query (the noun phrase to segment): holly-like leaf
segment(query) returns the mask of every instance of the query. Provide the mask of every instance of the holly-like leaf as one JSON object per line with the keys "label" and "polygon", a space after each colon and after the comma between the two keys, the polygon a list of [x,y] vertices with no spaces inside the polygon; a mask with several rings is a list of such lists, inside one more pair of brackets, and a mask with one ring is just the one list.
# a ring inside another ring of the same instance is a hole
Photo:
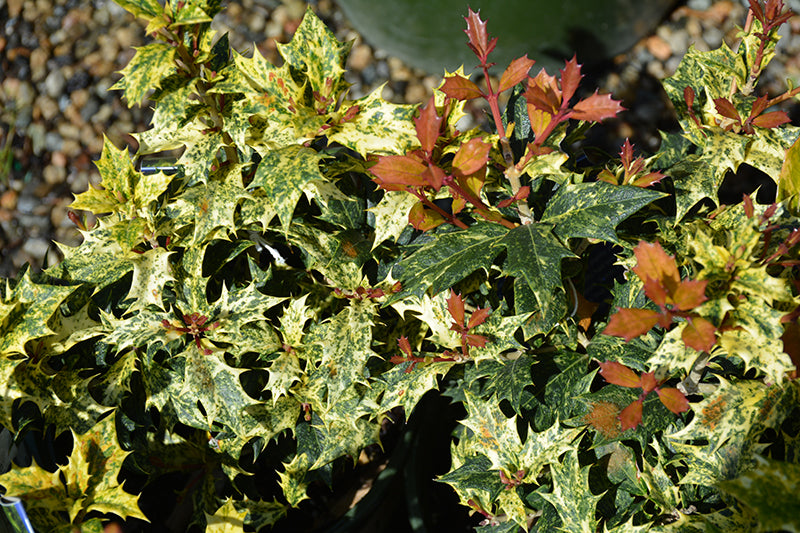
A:
{"label": "holly-like leaf", "polygon": [[219,507],[212,516],[205,512],[206,522],[206,527],[205,531],[208,533],[234,533],[243,531],[247,510],[238,510],[234,505],[234,501],[228,498],[223,505]]}
{"label": "holly-like leaf", "polygon": [[457,74],[445,77],[443,85],[438,89],[449,97],[458,100],[464,101],[484,96],[482,92],[476,84],[467,78]]}
{"label": "holly-like leaf", "polygon": [[641,378],[631,369],[615,361],[599,362],[600,372],[604,379],[609,383],[624,387],[635,388],[642,387]]}
{"label": "holly-like leaf", "polygon": [[642,419],[643,402],[636,400],[622,410],[619,415],[619,419],[621,423],[621,428],[623,432],[629,429],[634,429],[641,423]]}
{"label": "holly-like leaf", "polygon": [[535,223],[520,226],[508,232],[496,246],[504,246],[507,251],[507,257],[503,267],[503,271],[524,281],[534,296],[545,323],[545,327],[549,327],[561,317],[555,315],[553,296],[555,290],[562,287],[560,268],[561,260],[575,255],[558,241],[552,233],[552,225],[541,223]]}
{"label": "holly-like leaf", "polygon": [[474,174],[486,166],[488,161],[488,157],[491,146],[487,143],[483,142],[480,138],[474,138],[461,145],[452,162],[453,167],[457,176],[464,177]]}
{"label": "holly-like leaf", "polygon": [[122,90],[129,107],[142,102],[145,98],[149,90],[158,88],[160,81],[165,78],[176,69],[174,61],[177,47],[161,42],[154,42],[144,46],[136,48],[136,53],[126,67],[120,73],[124,76],[110,89],[115,90]]}
{"label": "holly-like leaf", "polygon": [[568,102],[575,93],[582,77],[581,70],[581,65],[577,63],[575,54],[571,59],[565,62],[565,67],[560,70],[561,76],[561,80],[562,100]]}
{"label": "holly-like leaf", "polygon": [[420,108],[420,115],[414,121],[416,132],[422,149],[427,152],[432,152],[439,135],[443,118],[439,116],[436,108],[434,96],[433,95],[425,106]]}
{"label": "holly-like leaf", "polygon": [[643,207],[665,194],[631,186],[616,186],[601,182],[589,182],[591,183],[569,184],[562,186],[548,203],[540,221],[555,224],[554,233],[563,239],[578,237],[596,238],[612,242],[618,242],[615,230],[617,225]]}
{"label": "holly-like leaf", "polygon": [[483,63],[485,62],[488,54],[492,52],[496,46],[497,38],[489,39],[486,27],[486,22],[479,17],[479,12],[473,12],[469,7],[468,14],[465,18],[467,25],[467,29],[463,31],[468,35],[469,39],[468,45]]}
{"label": "holly-like leaf", "polygon": [[148,19],[148,20],[157,16],[163,12],[163,7],[159,4],[157,0],[120,0],[119,5],[132,14],[137,17]]}
{"label": "holly-like leaf", "polygon": [[655,389],[662,404],[675,414],[679,414],[688,410],[689,408],[689,402],[683,393],[678,388],[663,387]]}
{"label": "holly-like leaf", "polygon": [[420,296],[429,289],[434,295],[462,280],[476,269],[488,267],[501,250],[495,246],[509,231],[496,224],[488,224],[478,223],[465,230],[436,236],[433,240],[406,258],[400,261],[393,271],[393,277],[402,281],[403,290],[392,297],[389,301],[396,301],[408,295]]}
{"label": "holly-like leaf", "polygon": [[499,84],[498,92],[503,92],[513,87],[526,79],[530,70],[536,61],[528,58],[526,53],[524,56],[514,59],[505,70],[501,76]]}
{"label": "holly-like leaf", "polygon": [[698,351],[710,352],[712,347],[716,344],[717,339],[715,334],[717,329],[711,322],[701,317],[693,317],[686,322],[688,322],[682,332],[682,339],[687,346]]}
{"label": "holly-like leaf", "polygon": [[420,187],[426,185],[422,175],[428,167],[418,159],[410,156],[393,156],[383,156],[379,158],[378,162],[369,169],[375,177],[374,181],[383,189],[389,191],[402,191],[406,190],[408,186],[415,187]]}
{"label": "holly-like leaf", "polygon": [[541,493],[542,497],[555,507],[565,526],[569,524],[570,530],[585,532],[595,531],[597,527],[596,512],[596,505],[602,496],[591,494],[589,479],[589,467],[580,467],[577,451],[568,451],[561,463],[552,464],[551,469],[553,480],[553,489],[551,493]]}
{"label": "holly-like leaf", "polygon": [[798,209],[800,192],[800,136],[790,147],[786,150],[778,181],[777,201],[791,199],[790,204],[797,213]]}
{"label": "holly-like leaf", "polygon": [[614,100],[610,94],[601,95],[596,91],[593,95],[578,102],[573,108],[569,117],[578,120],[598,122],[608,118],[612,118],[625,109],[621,106],[620,101]]}
{"label": "holly-like leaf", "polygon": [[629,309],[623,308],[616,311],[611,317],[608,324],[602,333],[605,335],[610,335],[624,338],[627,341],[644,334],[651,330],[659,320],[660,314],[656,311],[648,309]]}

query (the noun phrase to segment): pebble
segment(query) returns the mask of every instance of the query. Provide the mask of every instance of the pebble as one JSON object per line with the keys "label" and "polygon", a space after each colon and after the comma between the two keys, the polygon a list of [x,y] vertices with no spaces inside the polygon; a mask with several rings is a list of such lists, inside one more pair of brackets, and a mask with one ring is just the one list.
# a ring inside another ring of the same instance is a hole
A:
{"label": "pebble", "polygon": [[45,91],[47,95],[56,100],[63,92],[65,88],[66,82],[65,78],[60,69],[49,72],[51,73],[47,75],[44,83],[45,87]]}
{"label": "pebble", "polygon": [[50,246],[50,242],[42,238],[29,238],[24,242],[22,249],[25,253],[37,259],[43,259]]}

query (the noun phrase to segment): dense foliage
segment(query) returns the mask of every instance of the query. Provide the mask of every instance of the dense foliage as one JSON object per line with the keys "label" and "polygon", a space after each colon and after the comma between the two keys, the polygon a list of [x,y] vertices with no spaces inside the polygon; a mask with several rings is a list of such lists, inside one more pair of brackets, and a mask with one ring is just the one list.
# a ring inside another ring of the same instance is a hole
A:
{"label": "dense foliage", "polygon": [[[271,526],[307,498],[310,485],[333,483],[335,471],[378,441],[391,412],[410,414],[425,394],[437,390],[466,411],[452,437],[450,470],[438,479],[484,519],[480,531],[800,531],[797,487],[800,482],[798,246],[800,239],[800,130],[772,106],[799,93],[757,97],[757,77],[774,54],[778,28],[789,17],[780,0],[754,1],[737,49],[689,50],[674,76],[664,81],[683,131],[664,135],[659,153],[645,159],[627,141],[603,169],[581,164],[574,150],[591,124],[614,116],[623,108],[609,96],[580,90],[581,67],[574,58],[555,77],[543,71],[529,77],[534,62],[525,56],[512,62],[495,83],[476,84],[461,71],[448,74],[432,99],[421,107],[385,103],[379,91],[350,101],[343,75],[348,51],[309,9],[291,42],[278,47],[285,63],[274,67],[256,51],[242,56],[209,26],[220,5],[212,1],[121,0],[120,5],[147,21],[152,42],[138,49],[116,85],[131,105],[154,102],[153,128],[137,135],[136,155],[107,143],[97,164],[103,185],[78,195],[72,206],[85,241],[39,275],[25,271],[0,289],[0,422],[21,443],[30,435],[56,448],[53,464],[13,465],[0,479],[7,495],[20,496],[39,531],[98,531],[113,517],[167,520],[141,502],[161,484],[184,480],[174,506],[200,531]],[[724,206],[718,197],[724,180],[746,165],[767,174],[778,186]],[[470,10],[466,32],[481,71],[488,73],[493,47],[485,22]],[[458,130],[466,100],[486,99],[495,131]],[[149,172],[148,156],[177,153],[175,165]],[[504,111],[497,96],[511,94]]]}

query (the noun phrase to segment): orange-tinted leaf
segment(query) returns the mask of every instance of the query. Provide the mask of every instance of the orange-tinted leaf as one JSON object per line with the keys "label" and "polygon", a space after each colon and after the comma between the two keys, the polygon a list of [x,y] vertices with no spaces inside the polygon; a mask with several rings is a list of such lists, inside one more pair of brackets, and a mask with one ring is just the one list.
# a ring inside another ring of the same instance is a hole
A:
{"label": "orange-tinted leaf", "polygon": [[486,337],[480,335],[470,334],[466,334],[465,337],[466,343],[470,346],[484,348],[488,340]]}
{"label": "orange-tinted leaf", "polygon": [[596,91],[593,95],[580,101],[574,106],[570,118],[587,121],[601,121],[607,118],[613,118],[618,113],[624,110],[619,101],[612,99],[610,94],[601,95]]}
{"label": "orange-tinted leaf", "polygon": [[543,111],[528,103],[527,109],[531,125],[531,128],[537,138],[543,133],[553,118],[553,115],[545,111]]}
{"label": "orange-tinted leaf", "polygon": [[528,58],[527,54],[514,60],[513,60],[501,76],[498,92],[502,92],[511,88],[526,79],[530,68],[534,65],[535,61]]}
{"label": "orange-tinted leaf", "polygon": [[637,388],[641,386],[641,379],[635,372],[626,366],[614,361],[600,362],[600,373],[607,382],[616,385],[629,388]]}
{"label": "orange-tinted leaf", "polygon": [[665,175],[659,172],[651,172],[643,176],[636,178],[631,184],[631,185],[644,188],[648,187],[660,181],[665,178]]}
{"label": "orange-tinted leaf", "polygon": [[455,323],[459,326],[463,326],[465,321],[464,301],[459,294],[456,294],[451,288],[451,295],[447,300],[448,310]]}
{"label": "orange-tinted leaf", "polygon": [[566,62],[564,68],[560,70],[561,74],[561,80],[562,100],[568,102],[574,94],[583,76],[580,72],[582,66],[577,63],[575,54],[572,59]]}
{"label": "orange-tinted leaf", "polygon": [[372,174],[376,176],[375,182],[384,189],[389,190],[404,190],[405,187],[392,187],[392,185],[399,185],[420,186],[424,185],[422,175],[428,167],[418,160],[408,156],[379,156],[379,161],[369,169]]}
{"label": "orange-tinted leaf", "polygon": [[666,388],[655,389],[658,395],[660,400],[665,407],[675,414],[679,414],[688,410],[689,408],[689,402],[682,392],[676,388],[671,388]]}
{"label": "orange-tinted leaf", "polygon": [[751,121],[753,125],[763,128],[774,128],[791,121],[788,116],[784,111],[774,111],[767,113],[758,116]]}
{"label": "orange-tinted leaf", "polygon": [[672,296],[673,301],[679,310],[686,311],[694,308],[700,305],[707,300],[705,293],[705,289],[707,284],[707,280],[682,280],[677,287]]}
{"label": "orange-tinted leaf", "polygon": [[409,223],[416,229],[422,231],[426,231],[437,227],[446,222],[444,218],[438,213],[425,207],[421,201],[413,205],[408,214]]}
{"label": "orange-tinted leaf", "polygon": [[445,173],[442,169],[437,166],[433,165],[429,165],[423,173],[422,178],[425,183],[431,186],[434,190],[438,192],[442,185],[445,177]]}
{"label": "orange-tinted leaf", "polygon": [[415,118],[414,121],[418,139],[423,150],[430,152],[432,151],[438,138],[441,124],[443,119],[438,114],[436,109],[434,97],[432,96],[426,106],[421,108],[419,117]]}
{"label": "orange-tinted leaf", "polygon": [[621,337],[628,341],[645,333],[651,329],[657,322],[659,317],[659,313],[653,310],[641,309],[628,309],[624,308],[618,310],[618,312],[611,316],[608,324],[602,333],[608,335]]}
{"label": "orange-tinted leaf", "polygon": [[453,160],[452,165],[458,176],[468,176],[477,172],[486,165],[491,146],[478,138],[474,138],[469,141],[460,147]]}
{"label": "orange-tinted leaf", "polygon": [[528,79],[528,87],[524,95],[530,111],[530,106],[554,116],[561,107],[562,101],[562,94],[559,88],[555,77],[548,75],[543,68],[535,77]]}
{"label": "orange-tinted leaf", "polygon": [[[634,249],[634,253],[637,259],[637,266],[633,268],[634,273],[644,282],[648,279],[656,280],[666,289],[667,293],[672,293],[676,289],[680,279],[677,267],[674,258],[666,253],[658,242],[650,243],[641,240]],[[648,293],[648,297],[652,298]]]}
{"label": "orange-tinted leaf", "polygon": [[610,184],[614,185],[618,185],[618,177],[608,169],[604,169],[598,174],[597,179],[599,181],[603,181]]}
{"label": "orange-tinted leaf", "polygon": [[751,197],[744,193],[743,194],[743,204],[745,213],[748,218],[752,218],[754,214],[754,205]]}
{"label": "orange-tinted leaf", "polygon": [[621,162],[624,168],[629,171],[633,160],[633,145],[630,143],[629,138],[626,138],[621,148],[619,153]]}
{"label": "orange-tinted leaf", "polygon": [[682,333],[682,339],[686,345],[698,351],[710,351],[716,342],[716,338],[715,333],[717,328],[712,323],[705,319],[700,317],[694,317],[689,319],[687,324]]}
{"label": "orange-tinted leaf", "polygon": [[469,100],[483,96],[483,94],[477,85],[470,80],[457,74],[446,78],[440,90],[449,97],[459,100]]}
{"label": "orange-tinted leaf", "polygon": [[655,377],[654,372],[648,372],[642,374],[640,378],[640,383],[642,388],[645,393],[649,393],[656,388],[657,384]]}
{"label": "orange-tinted leaf", "polygon": [[491,311],[489,308],[479,308],[471,314],[470,318],[468,322],[467,327],[469,329],[473,328],[483,323],[489,315]]}
{"label": "orange-tinted leaf", "polygon": [[690,86],[686,86],[683,91],[684,97],[685,102],[687,106],[690,110],[693,106],[695,98],[695,93],[694,89]]}
{"label": "orange-tinted leaf", "polygon": [[724,98],[717,98],[713,100],[716,109],[719,114],[723,116],[732,119],[741,125],[741,118],[738,112],[732,103],[728,100]]}
{"label": "orange-tinted leaf", "polygon": [[401,350],[405,353],[408,358],[412,357],[412,350],[408,338],[402,335],[398,340],[398,345]]}
{"label": "orange-tinted leaf", "polygon": [[619,416],[621,427],[623,431],[630,429],[636,428],[641,421],[642,417],[642,401],[638,400],[633,402],[622,411]]}
{"label": "orange-tinted leaf", "polygon": [[495,48],[496,44],[497,38],[489,40],[486,28],[486,21],[480,19],[479,12],[473,12],[470,7],[468,11],[468,15],[465,19],[467,23],[467,29],[465,31],[469,38],[468,45],[481,60],[485,60],[486,56]]}
{"label": "orange-tinted leaf", "polygon": [[767,107],[768,101],[768,96],[764,95],[756,99],[751,108],[750,117],[755,117],[761,114]]}

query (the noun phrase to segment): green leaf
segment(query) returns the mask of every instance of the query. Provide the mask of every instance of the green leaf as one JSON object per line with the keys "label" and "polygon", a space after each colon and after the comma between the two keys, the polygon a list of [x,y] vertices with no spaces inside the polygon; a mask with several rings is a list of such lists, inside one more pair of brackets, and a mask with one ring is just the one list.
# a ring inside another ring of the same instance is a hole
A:
{"label": "green leaf", "polygon": [[[403,407],[405,413],[410,413],[422,397],[430,390],[439,390],[438,381],[457,363],[446,361],[441,362],[419,363],[409,370],[410,364],[401,364],[381,374],[379,382],[372,387],[374,388],[383,389],[379,411],[387,412],[398,406]],[[419,354],[423,356],[427,354]]]}
{"label": "green leaf", "polygon": [[258,166],[254,179],[247,187],[251,190],[257,188],[263,189],[266,193],[281,222],[284,231],[288,231],[296,204],[302,195],[305,187],[315,180],[325,180],[319,169],[319,163],[323,156],[312,149],[299,146],[289,146],[281,149],[272,151],[262,159]]}
{"label": "green leaf", "polygon": [[535,361],[532,355],[524,354],[515,359],[500,363],[488,362],[483,364],[490,365],[491,370],[486,374],[489,378],[487,391],[495,394],[499,400],[507,399],[517,413],[519,413],[525,387],[533,387],[533,380],[531,374],[531,367]]}
{"label": "green leaf", "polygon": [[163,7],[159,4],[157,0],[120,0],[117,3],[126,10],[134,15],[134,16],[144,18],[148,20],[157,16],[163,12]]}
{"label": "green leaf", "polygon": [[450,484],[459,492],[471,489],[487,492],[492,500],[496,499],[501,492],[506,488],[502,482],[498,470],[492,468],[492,462],[486,457],[482,455],[476,455],[467,459],[467,461],[457,468],[438,478],[438,481]]}
{"label": "green leaf", "polygon": [[555,507],[563,523],[562,530],[571,532],[594,533],[597,527],[596,512],[596,505],[602,496],[595,496],[590,490],[588,466],[581,468],[578,462],[578,453],[573,450],[567,452],[562,463],[552,463],[551,470],[553,481],[553,493],[543,493],[542,496]]}
{"label": "green leaf", "polygon": [[754,510],[760,525],[765,530],[800,531],[800,517],[796,511],[800,506],[800,495],[796,489],[800,484],[800,465],[756,456],[756,467],[731,480],[720,482],[718,486],[738,499],[742,503]]}
{"label": "green leaf", "polygon": [[308,498],[307,492],[308,484],[305,479],[309,469],[310,465],[309,457],[305,454],[298,454],[288,463],[283,463],[284,471],[278,473],[280,480],[280,486],[283,494],[290,506],[295,507],[302,501]]}
{"label": "green leaf", "polygon": [[540,316],[547,329],[562,317],[556,313],[557,307],[554,303],[553,292],[563,287],[560,266],[563,258],[575,257],[573,253],[563,246],[552,233],[552,226],[538,223],[519,226],[508,232],[496,246],[504,246],[508,252],[503,268],[504,273],[517,277],[525,282],[534,296],[540,312]]}
{"label": "green leaf", "polygon": [[136,309],[151,305],[163,307],[162,298],[164,288],[167,282],[175,280],[169,260],[172,253],[164,248],[160,247],[147,250],[141,254],[135,254],[130,258],[134,271],[130,290],[127,297],[135,300],[130,309]]}
{"label": "green leaf", "polygon": [[615,227],[622,221],[646,205],[666,194],[632,186],[616,186],[601,181],[575,184],[566,184],[559,188],[542,215],[541,222],[554,224],[553,232],[562,239],[581,237],[601,239],[610,242],[618,243]]}
{"label": "green leaf", "polygon": [[[386,191],[380,202],[375,206],[366,210],[375,214],[375,233],[372,248],[375,248],[385,241],[390,240],[393,244],[409,224],[407,215],[414,204],[418,201],[416,197],[404,191]],[[399,216],[402,214],[406,216]]]}
{"label": "green leaf", "polygon": [[175,70],[174,60],[176,52],[175,47],[163,42],[154,42],[137,48],[134,56],[124,69],[120,73],[124,76],[110,89],[123,91],[129,107],[142,102],[150,89],[158,88],[160,81]]}
{"label": "green leaf", "polygon": [[434,239],[400,262],[393,268],[392,276],[402,282],[403,290],[389,300],[395,301],[412,294],[419,298],[429,289],[435,295],[459,282],[472,272],[480,268],[486,269],[501,251],[497,245],[508,230],[496,224],[478,223],[465,230],[438,235]]}
{"label": "green leaf", "polygon": [[468,416],[459,422],[472,431],[472,444],[475,449],[489,458],[493,469],[515,472],[523,467],[520,463],[519,453],[522,449],[522,443],[516,425],[516,417],[507,418],[501,410],[493,407],[492,403],[475,396],[468,390],[464,390]]}
{"label": "green leaf", "polygon": [[778,184],[778,189],[776,201],[780,201],[790,199],[790,205],[794,207],[794,212],[798,212],[798,197],[800,197],[800,136],[785,153],[785,158],[781,168]]}

